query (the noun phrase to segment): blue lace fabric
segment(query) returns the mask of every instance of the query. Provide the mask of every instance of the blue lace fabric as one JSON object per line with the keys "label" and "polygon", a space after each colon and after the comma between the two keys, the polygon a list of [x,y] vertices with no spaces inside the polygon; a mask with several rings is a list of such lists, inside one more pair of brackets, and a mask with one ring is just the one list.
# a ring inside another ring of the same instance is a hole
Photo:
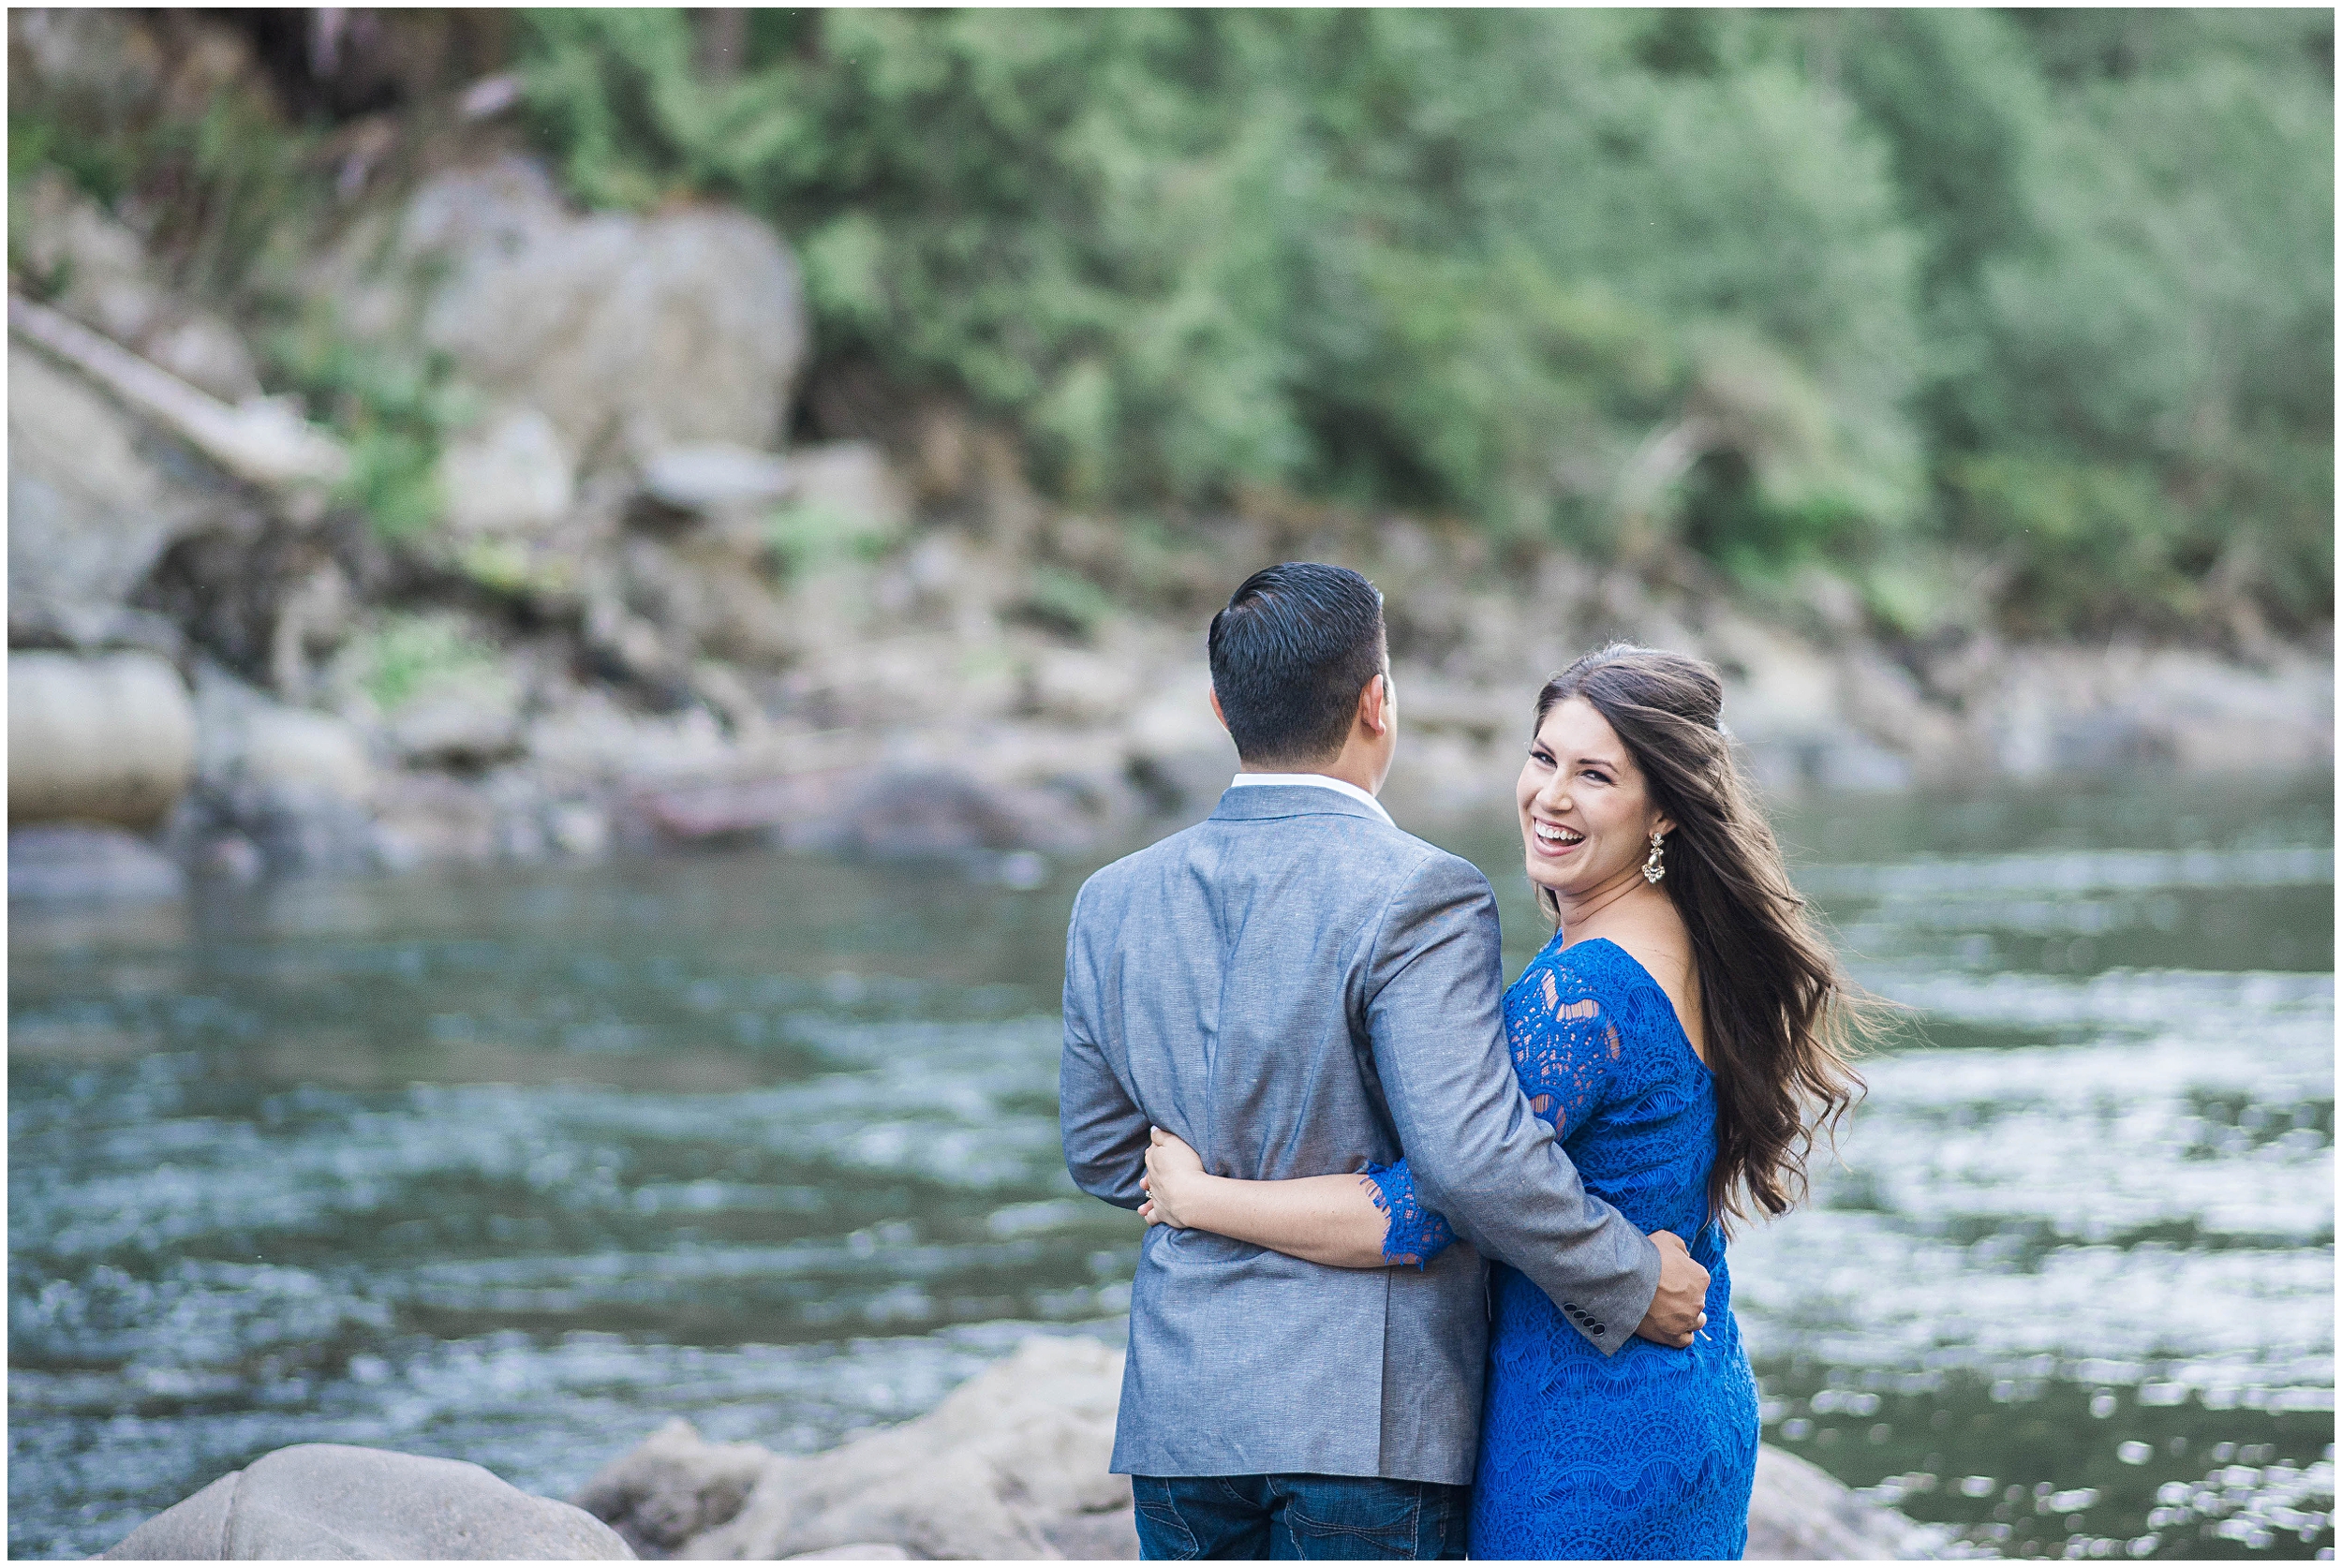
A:
{"label": "blue lace fabric", "polygon": [[[1685,1351],[1633,1338],[1610,1356],[1595,1348],[1536,1285],[1506,1265],[1491,1263],[1492,1325],[1470,1536],[1474,1559],[1738,1559],[1742,1555],[1759,1432],[1756,1389],[1729,1306],[1730,1284],[1721,1229],[1709,1222],[1706,1189],[1715,1151],[1715,1089],[1663,990],[1631,955],[1604,939],[1563,948],[1557,936],[1505,993],[1505,1015],[1515,1069],[1536,1114],[1553,1127],[1587,1187],[1644,1231],[1672,1230],[1711,1272],[1707,1326]],[[1368,1170],[1390,1218],[1384,1255],[1394,1263],[1424,1264],[1453,1238],[1445,1220],[1423,1206],[1405,1162]]]}

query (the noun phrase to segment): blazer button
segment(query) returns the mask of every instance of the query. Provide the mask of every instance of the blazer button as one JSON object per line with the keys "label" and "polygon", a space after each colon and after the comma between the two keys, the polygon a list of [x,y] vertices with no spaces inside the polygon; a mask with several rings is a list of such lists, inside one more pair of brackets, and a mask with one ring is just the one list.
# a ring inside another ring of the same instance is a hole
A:
{"label": "blazer button", "polygon": [[1607,1325],[1596,1323],[1593,1326],[1593,1332],[1598,1338],[1608,1334]]}

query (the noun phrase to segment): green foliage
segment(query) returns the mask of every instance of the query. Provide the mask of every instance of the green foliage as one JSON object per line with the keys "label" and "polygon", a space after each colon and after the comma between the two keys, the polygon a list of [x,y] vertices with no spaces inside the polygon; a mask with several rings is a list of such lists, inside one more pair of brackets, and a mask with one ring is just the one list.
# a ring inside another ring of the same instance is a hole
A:
{"label": "green foliage", "polygon": [[1054,567],[1037,567],[1016,611],[1019,615],[1061,635],[1084,639],[1090,637],[1117,610],[1113,599],[1097,584],[1082,576]]}
{"label": "green foliage", "polygon": [[[143,214],[141,235],[164,281],[249,321],[279,323],[257,335],[269,384],[300,394],[348,446],[352,461],[337,498],[362,510],[385,538],[409,537],[435,523],[442,511],[435,474],[443,436],[469,413],[452,392],[445,363],[412,363],[340,340],[330,318],[317,313],[285,325],[282,281],[331,209],[329,165],[317,157],[327,133],[291,122],[255,74],[230,74],[199,97],[167,90],[123,97],[96,90],[22,91],[12,99],[8,125],[11,229],[22,225],[21,199],[43,170],[59,170],[101,203]],[[63,278],[31,278],[37,289],[62,288]]]}
{"label": "green foliage", "polygon": [[248,303],[268,265],[296,251],[305,220],[319,210],[329,183],[313,157],[320,137],[287,122],[263,88],[251,80],[234,79],[210,93],[193,109],[165,104],[157,96],[124,103],[96,93],[46,96],[27,88],[12,96],[8,122],[11,196],[43,169],[54,169],[110,208],[135,206],[147,215],[141,234],[170,282],[232,304]]}
{"label": "green foliage", "polygon": [[[1881,626],[1908,632],[1987,618],[1931,603],[1982,593],[2008,629],[2307,628],[2333,615],[2333,13],[2320,10],[757,10],[744,58],[711,72],[686,10],[518,12],[513,32],[531,132],[582,202],[641,209],[709,195],[767,214],[795,245],[817,332],[813,377],[875,372],[909,403],[941,393],[1018,437],[1032,480],[1074,508],[1176,521],[1262,493],[1445,515],[1524,544],[1551,540],[1638,559],[1690,551],[1769,594],[1818,567],[1854,579]],[[137,207],[184,285],[249,301],[321,202],[322,140],[242,84],[190,108],[12,96],[10,189],[52,168],[122,210]],[[364,362],[308,323],[276,367],[355,447],[351,497],[393,534],[429,521],[437,446],[452,419],[434,367]],[[782,514],[774,543],[793,570],[879,548],[833,518]],[[1037,613],[1079,621],[1078,593],[1042,586]]]}
{"label": "green foliage", "polygon": [[641,204],[691,187],[758,205],[797,237],[825,357],[874,361],[907,386],[942,386],[1019,429],[1039,480],[1066,500],[1111,506],[1212,504],[1248,483],[1467,514],[1504,533],[1600,535],[1608,524],[1600,481],[1692,386],[1697,330],[1718,318],[1757,330],[1825,407],[1827,430],[1791,461],[1763,453],[1758,467],[1853,497],[1888,520],[1909,513],[1921,487],[1898,405],[1911,377],[1910,254],[1880,158],[1840,101],[1815,98],[1776,64],[1712,84],[1666,79],[1635,64],[1631,18],[1503,13],[830,12],[760,33],[747,70],[728,82],[699,81],[682,12],[529,13],[526,78],[537,123],[582,198]]}
{"label": "green foliage", "polygon": [[[699,189],[750,202],[797,236],[824,359],[875,362],[906,388],[944,388],[1020,431],[1037,479],[1067,501],[1136,509],[1209,505],[1251,482],[1353,502],[1460,513],[1503,535],[1565,538],[1589,548],[1691,548],[1754,584],[1819,560],[1864,580],[1881,620],[1902,625],[1946,550],[2002,561],[2010,618],[2048,629],[2199,616],[2209,572],[2290,623],[2331,614],[2332,17],[2313,12],[834,12],[759,16],[747,69],[719,82],[698,79],[686,12],[529,12],[524,53],[537,125],[584,199],[640,205]],[[1693,461],[1657,464],[1680,435]]]}
{"label": "green foliage", "polygon": [[452,381],[452,367],[443,356],[410,358],[354,342],[337,333],[329,312],[315,310],[266,339],[273,379],[304,394],[313,416],[327,422],[348,444],[352,462],[336,498],[359,510],[380,537],[390,540],[411,538],[435,525],[444,510],[437,470],[446,436],[477,414],[472,401]]}
{"label": "green foliage", "polygon": [[508,679],[497,651],[472,633],[458,616],[428,614],[393,614],[376,627],[355,637],[342,658],[359,688],[385,713],[393,712],[409,700],[431,689]]}
{"label": "green foliage", "polygon": [[814,575],[827,568],[849,561],[877,559],[898,541],[898,530],[890,524],[817,503],[801,501],[783,504],[773,510],[766,523],[766,539],[785,571],[793,576]]}

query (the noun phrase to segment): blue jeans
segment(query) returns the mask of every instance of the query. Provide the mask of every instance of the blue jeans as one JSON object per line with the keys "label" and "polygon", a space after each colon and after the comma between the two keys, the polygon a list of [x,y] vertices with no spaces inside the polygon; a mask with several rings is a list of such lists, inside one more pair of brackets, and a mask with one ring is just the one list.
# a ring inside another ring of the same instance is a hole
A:
{"label": "blue jeans", "polygon": [[1462,1559],[1466,1555],[1471,1487],[1412,1481],[1303,1474],[1270,1474],[1219,1477],[1132,1477],[1141,1555],[1147,1560]]}

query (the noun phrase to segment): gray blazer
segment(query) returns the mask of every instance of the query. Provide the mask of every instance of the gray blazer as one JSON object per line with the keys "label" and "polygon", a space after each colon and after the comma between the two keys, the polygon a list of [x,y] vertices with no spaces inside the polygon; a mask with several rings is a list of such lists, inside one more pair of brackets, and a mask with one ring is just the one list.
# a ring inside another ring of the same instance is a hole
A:
{"label": "gray blazer", "polygon": [[1657,1251],[1630,1221],[1584,1191],[1575,1169],[1519,1089],[1505,1034],[1498,916],[1488,882],[1470,864],[1396,829],[1341,792],[1310,785],[1231,788],[1210,819],[1095,873],[1077,895],[1068,938],[1060,1091],[1063,1143],[1072,1177],[1089,1193],[1134,1209],[1151,1123],[1189,1141],[1213,1174],[1257,1179],[1319,1176],[1408,1158],[1423,1200],[1445,1215],[1462,1240],[1418,1268],[1330,1268],[1196,1230],[1148,1229],[1134,1285],[1128,1356],[1111,1468],[1117,1472],[1173,1476],[1299,1472],[1469,1484],[1474,1472],[1487,1331],[1484,1253],[1516,1265],[1555,1298],[1584,1309],[1584,1333],[1606,1353],[1619,1349],[1647,1310],[1659,1277]]}

